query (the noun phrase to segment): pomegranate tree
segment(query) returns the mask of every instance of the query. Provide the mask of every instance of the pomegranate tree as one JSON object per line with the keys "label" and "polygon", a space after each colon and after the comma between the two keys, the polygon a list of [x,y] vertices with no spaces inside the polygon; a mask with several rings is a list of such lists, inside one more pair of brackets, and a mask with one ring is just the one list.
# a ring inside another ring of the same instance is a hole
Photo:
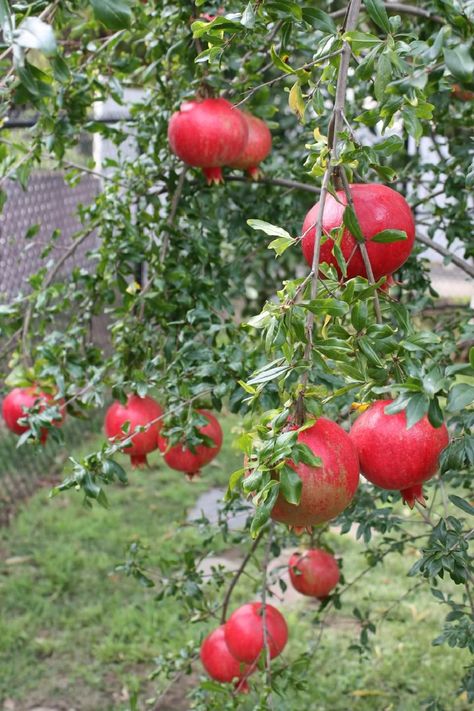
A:
{"label": "pomegranate tree", "polygon": [[320,549],[310,549],[301,553],[296,551],[291,557],[289,563],[289,574],[292,585],[299,592],[304,595],[322,599],[326,598],[337,585],[339,581],[340,575],[339,569],[336,559],[329,553]]}
{"label": "pomegranate tree", "polygon": [[[46,408],[55,404],[53,395],[43,392],[37,385],[23,388],[14,388],[4,399],[2,405],[2,412],[6,427],[19,436],[30,429],[29,424],[21,424],[19,421],[27,416],[27,411],[37,405],[39,406],[39,412],[43,412]],[[51,423],[56,427],[61,427],[64,421],[65,415],[64,403],[60,403],[60,416]],[[48,429],[42,428],[40,434],[40,440],[41,444],[45,444],[48,436]]]}
{"label": "pomegranate tree", "polygon": [[[117,401],[112,404],[107,411],[104,426],[107,437],[112,440],[121,442],[132,436],[130,444],[124,448],[124,453],[130,456],[132,468],[139,468],[147,465],[147,454],[157,449],[157,439],[161,426],[162,408],[154,399],[148,396],[143,397],[133,394],[128,396],[126,405]],[[149,426],[144,431],[140,431],[134,434],[136,428]],[[124,431],[125,424],[128,423],[128,428]]]}
{"label": "pomegranate tree", "polygon": [[195,476],[199,475],[200,469],[214,459],[218,454],[221,448],[223,439],[223,435],[221,427],[218,421],[211,412],[204,410],[197,410],[209,422],[199,428],[199,432],[212,440],[214,444],[210,446],[206,444],[199,444],[193,450],[187,446],[185,442],[173,446],[169,446],[168,440],[160,435],[158,438],[158,446],[163,455],[165,462],[173,469],[184,472],[191,479]]}
{"label": "pomegranate tree", "polygon": [[286,524],[298,534],[306,530],[310,531],[314,525],[331,520],[343,511],[350,503],[357,489],[359,478],[359,464],[356,450],[347,433],[337,423],[325,418],[319,418],[313,425],[298,434],[298,441],[306,445],[322,462],[321,466],[311,466],[302,462],[295,464],[289,460],[288,465],[295,470],[302,481],[301,497],[299,504],[290,504],[280,492],[271,514],[273,519]]}
{"label": "pomegranate tree", "polygon": [[405,502],[412,508],[416,500],[424,504],[422,484],[433,476],[437,471],[441,452],[447,445],[449,440],[448,431],[445,424],[437,428],[433,427],[426,416],[407,429],[406,411],[402,411],[395,414],[387,414],[385,410],[393,401],[388,399],[375,402],[357,418],[350,432],[350,436],[358,451],[361,469],[366,478],[375,485],[387,490],[399,490]]}
{"label": "pomegranate tree", "polygon": [[259,178],[260,172],[258,165],[267,157],[271,150],[272,142],[272,138],[271,133],[266,123],[261,119],[246,112],[241,112],[247,124],[248,130],[248,139],[244,150],[236,160],[230,164],[230,167],[245,170],[250,177],[255,180]]}
{"label": "pomegranate tree", "polygon": [[[355,184],[350,186],[354,207],[365,242],[375,279],[391,274],[402,266],[412,251],[415,237],[415,226],[412,212],[404,197],[389,187],[379,184]],[[335,257],[333,253],[334,237],[330,232],[342,227],[344,211],[347,204],[347,198],[344,191],[336,191],[336,197],[327,195],[322,222],[323,233],[327,237],[321,244],[320,261],[333,265],[340,271]],[[347,277],[367,276],[361,253],[357,246],[357,239],[345,227],[340,245],[342,253],[347,263]],[[319,202],[307,213],[303,225],[302,251],[308,264],[312,265],[317,218],[319,210]],[[398,230],[406,233],[406,239],[387,243],[375,242],[371,240],[376,234],[386,230]]]}
{"label": "pomegranate tree", "polygon": [[247,123],[239,110],[234,108],[231,103],[222,98],[208,98],[201,101],[188,101],[182,104],[179,111],[171,117],[168,128],[168,138],[172,151],[182,160],[190,166],[201,167],[209,183],[218,183],[223,181],[221,166],[229,165],[236,161],[245,149],[248,135]]}
{"label": "pomegranate tree", "polygon": [[[231,654],[238,660],[247,664],[252,664],[258,659],[264,648],[263,607],[261,603],[254,602],[245,604],[237,609],[229,618],[224,626],[225,640]],[[265,612],[268,648],[271,658],[275,658],[283,651],[288,639],[288,628],[284,617],[273,605],[265,604]]]}
{"label": "pomegranate tree", "polygon": [[207,636],[202,643],[200,650],[200,655],[201,661],[208,675],[213,679],[222,683],[229,683],[234,682],[237,690],[242,693],[248,692],[249,688],[246,680],[252,671],[251,667],[237,660],[230,652],[225,639],[225,626],[221,625]]}

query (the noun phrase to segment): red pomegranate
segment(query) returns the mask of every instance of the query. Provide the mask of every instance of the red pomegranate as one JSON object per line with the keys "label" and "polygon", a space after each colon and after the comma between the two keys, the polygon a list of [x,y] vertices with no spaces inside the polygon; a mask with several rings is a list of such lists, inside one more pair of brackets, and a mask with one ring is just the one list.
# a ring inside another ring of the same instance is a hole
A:
{"label": "red pomegranate", "polygon": [[447,446],[449,439],[447,428],[444,424],[438,428],[433,427],[426,416],[407,430],[406,411],[395,414],[386,414],[384,409],[394,401],[384,400],[375,402],[357,418],[351,429],[350,436],[359,454],[361,470],[367,479],[375,485],[387,490],[399,490],[405,502],[412,508],[416,500],[424,504],[422,484],[437,472],[440,452]]}
{"label": "red pomegranate", "polygon": [[[27,425],[22,425],[17,421],[26,416],[24,412],[37,404],[40,406],[40,412],[44,411],[47,407],[55,404],[53,395],[41,391],[38,386],[33,386],[22,388],[14,388],[4,399],[2,405],[2,412],[7,428],[19,436],[31,428]],[[59,403],[61,416],[52,423],[55,427],[61,427],[65,418],[65,411],[64,402]],[[40,435],[40,440],[41,444],[45,444],[48,436],[48,429],[42,428]]]}
{"label": "red pomegranate", "polygon": [[[116,400],[107,411],[104,426],[107,437],[112,440],[123,441],[133,435],[130,445],[124,448],[124,453],[130,456],[132,468],[139,468],[147,465],[147,454],[157,449],[157,439],[161,425],[161,420],[155,421],[163,415],[163,411],[159,404],[152,398],[148,396],[142,397],[134,394],[128,396],[125,406]],[[150,422],[155,422],[144,431],[133,434],[137,427],[148,425]],[[126,422],[130,423],[126,434],[122,427]]]}
{"label": "red pomegranate", "polygon": [[241,112],[248,126],[248,140],[245,148],[237,160],[232,163],[230,167],[245,170],[251,178],[255,180],[259,178],[261,173],[258,166],[270,153],[272,144],[272,138],[270,130],[265,122],[249,113],[245,112]]}
{"label": "red pomegranate", "polygon": [[222,683],[230,683],[234,681],[238,691],[242,693],[247,693],[249,688],[246,680],[252,671],[251,667],[240,662],[230,653],[225,638],[225,626],[221,625],[207,636],[201,645],[200,654],[201,661],[208,675],[213,679]]}
{"label": "red pomegranate", "polygon": [[168,128],[168,138],[172,151],[182,160],[189,165],[202,168],[209,184],[223,182],[221,167],[233,163],[243,151],[246,145],[248,134],[247,124],[241,112],[233,107],[231,103],[222,98],[208,98],[201,101],[189,101],[182,104],[179,111],[171,117]]}
{"label": "red pomegranate", "polygon": [[[355,209],[361,229],[366,241],[368,253],[375,279],[392,273],[402,266],[412,251],[415,237],[415,228],[413,216],[410,208],[403,196],[387,186],[379,184],[355,184],[350,186]],[[327,196],[323,218],[323,233],[329,237],[321,246],[320,261],[333,265],[340,271],[333,253],[333,240],[330,236],[330,231],[343,225],[343,215],[347,200],[344,191],[337,191],[337,200],[331,195]],[[367,277],[361,254],[354,236],[345,228],[340,246],[347,263],[347,278],[358,276]],[[319,201],[307,214],[303,224],[302,248],[305,259],[311,267],[314,251],[315,229],[319,208]],[[378,243],[370,241],[378,232],[389,229],[402,230],[408,235],[406,240],[389,243]]]}
{"label": "red pomegranate", "polygon": [[[258,659],[264,647],[263,616],[262,604],[255,602],[245,604],[239,608],[230,616],[225,625],[225,640],[231,654],[238,660],[247,664],[252,664]],[[277,656],[283,651],[288,639],[288,630],[286,622],[282,614],[272,605],[266,604],[265,615],[269,649],[271,659]]]}
{"label": "red pomegranate", "polygon": [[207,464],[217,456],[221,448],[223,437],[222,429],[218,421],[211,412],[204,410],[197,411],[208,420],[208,424],[199,428],[199,432],[213,440],[214,446],[211,447],[204,444],[198,445],[193,452],[183,443],[168,448],[168,441],[164,437],[158,436],[158,445],[160,450],[163,454],[165,462],[173,469],[184,472],[191,480],[194,476],[198,476],[201,468]]}
{"label": "red pomegranate", "polygon": [[291,582],[294,588],[299,592],[304,595],[323,599],[329,595],[339,582],[340,574],[338,565],[335,558],[330,554],[323,550],[319,549],[309,549],[303,553],[295,552],[291,557],[289,563],[289,573]]}
{"label": "red pomegranate", "polygon": [[359,477],[359,465],[357,453],[348,435],[339,425],[325,418],[319,418],[312,426],[300,432],[297,440],[307,445],[315,455],[322,459],[322,467],[316,467],[301,463],[296,465],[292,462],[287,462],[297,473],[303,482],[300,502],[297,506],[286,501],[281,493],[278,497],[271,514],[273,519],[286,524],[298,534],[306,530],[311,531],[313,525],[329,521],[341,513],[349,504],[357,489]]}

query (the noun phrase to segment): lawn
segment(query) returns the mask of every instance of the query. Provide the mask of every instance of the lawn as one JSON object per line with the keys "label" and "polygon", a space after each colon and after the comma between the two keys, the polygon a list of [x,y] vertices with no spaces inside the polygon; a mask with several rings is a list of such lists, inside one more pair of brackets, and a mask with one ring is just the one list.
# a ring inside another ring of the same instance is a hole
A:
{"label": "lawn", "polygon": [[[237,423],[231,416],[224,419],[225,443],[217,463],[206,468],[201,479],[190,484],[185,478],[163,466],[158,455],[152,457],[153,469],[130,473],[130,486],[109,488],[110,509],[84,509],[80,494],[71,491],[52,500],[43,488],[22,506],[11,526],[0,531],[0,595],[2,611],[0,626],[0,697],[5,709],[20,711],[36,707],[82,711],[126,711],[137,697],[135,709],[190,709],[180,682],[177,696],[156,704],[168,682],[164,679],[147,680],[157,657],[195,641],[209,628],[208,623],[185,624],[184,603],[173,598],[156,599],[156,589],[144,587],[114,569],[125,557],[130,542],[139,540],[149,546],[149,564],[154,578],[159,567],[173,568],[182,549],[200,541],[198,530],[186,524],[186,512],[207,488],[225,484],[228,476],[240,464],[240,455],[230,448],[231,430]],[[442,625],[444,611],[424,587],[408,595],[384,619],[373,642],[372,654],[367,657],[348,647],[360,636],[352,615],[353,607],[370,608],[382,617],[393,601],[402,596],[415,582],[405,576],[417,554],[413,549],[403,557],[394,555],[365,577],[344,596],[342,609],[331,616],[331,622],[307,669],[308,687],[275,702],[275,708],[282,711],[305,708],[325,711],[368,710],[412,711],[427,708],[434,696],[450,711],[468,709],[467,702],[455,693],[468,658],[462,650],[430,646]],[[290,658],[301,652],[316,638],[316,629],[310,624],[316,604],[301,598],[284,608],[291,632],[286,654]],[[352,538],[331,533],[330,540],[338,554],[343,555],[346,580],[352,580],[365,566],[363,546]],[[235,604],[253,596],[252,582],[244,578],[235,591]],[[211,545],[217,553],[236,546],[216,533]],[[255,708],[252,695],[241,700],[241,709]],[[196,662],[192,682],[202,672]],[[91,451],[91,444],[84,444],[81,452]]]}

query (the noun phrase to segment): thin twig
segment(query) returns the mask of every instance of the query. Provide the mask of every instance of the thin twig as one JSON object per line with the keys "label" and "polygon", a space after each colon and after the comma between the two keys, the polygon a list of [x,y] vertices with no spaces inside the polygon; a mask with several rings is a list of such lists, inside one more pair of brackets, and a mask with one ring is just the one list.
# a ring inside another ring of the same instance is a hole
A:
{"label": "thin twig", "polygon": [[458,256],[447,248],[443,246],[424,235],[417,234],[416,238],[418,241],[442,255],[449,258],[452,262],[466,273],[472,277],[474,277],[474,266]]}
{"label": "thin twig", "polygon": [[269,690],[269,694],[267,698],[269,709],[273,709],[273,702],[271,688],[271,652],[269,642],[269,635],[267,623],[267,605],[266,601],[267,589],[267,573],[274,531],[274,521],[271,521],[268,539],[266,547],[263,565],[262,603],[262,616],[263,638],[263,642],[265,658],[265,668],[266,684]]}
{"label": "thin twig", "polygon": [[249,184],[266,184],[290,188],[313,193],[318,196],[321,192],[319,187],[314,186],[304,183],[288,179],[280,178],[273,178],[265,176],[255,181],[253,181],[247,177],[242,175],[225,175],[225,181],[243,182]]}
{"label": "thin twig", "polygon": [[[402,3],[390,2],[385,2],[384,5],[387,10],[393,10],[402,14],[405,14],[422,17],[444,25],[446,22],[445,18],[435,14],[433,14],[429,11],[424,9]],[[330,13],[331,17],[336,19],[345,15],[346,9],[340,9]]]}
{"label": "thin twig", "polygon": [[240,566],[236,571],[227,590],[223,603],[221,619],[221,625],[226,622],[228,606],[229,606],[231,595],[239,579],[248,563],[253,555],[261,540],[264,532],[262,530],[254,540],[251,547],[242,561]]}
{"label": "thin twig", "polygon": [[[365,268],[368,280],[371,285],[375,284],[375,279],[366,244],[365,242],[357,242],[357,245],[360,251]],[[355,208],[349,183],[344,166],[339,166],[339,173],[343,186],[347,201],[352,210],[356,214]],[[379,297],[377,291],[375,289],[374,294],[374,304],[377,323],[382,324],[382,319]]]}

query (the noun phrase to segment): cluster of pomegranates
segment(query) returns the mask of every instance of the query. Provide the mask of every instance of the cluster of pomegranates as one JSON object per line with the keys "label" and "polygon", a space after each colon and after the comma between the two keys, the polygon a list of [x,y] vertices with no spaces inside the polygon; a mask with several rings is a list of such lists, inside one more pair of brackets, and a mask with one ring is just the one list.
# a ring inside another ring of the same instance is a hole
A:
{"label": "cluster of pomegranates", "polygon": [[[220,451],[223,438],[222,430],[218,421],[211,412],[204,410],[197,410],[207,420],[207,424],[200,427],[198,432],[212,440],[213,445],[201,444],[190,450],[184,442],[170,447],[168,439],[161,435],[161,426],[164,413],[161,407],[152,397],[146,396],[130,395],[125,404],[115,401],[107,410],[104,425],[106,435],[111,440],[117,442],[125,442],[124,452],[130,457],[132,468],[146,467],[148,454],[158,449],[162,452],[165,461],[171,468],[183,472],[190,478],[199,474],[201,468],[214,459]],[[15,388],[4,399],[2,405],[3,418],[8,429],[19,436],[30,429],[28,423],[28,410],[39,405],[39,413],[55,403],[52,395],[44,392],[37,386],[23,388]],[[54,426],[59,427],[63,424],[65,417],[64,403],[60,402],[60,417],[53,421]],[[40,438],[41,444],[45,444],[49,430],[42,428]]]}
{"label": "cluster of pomegranates", "polygon": [[289,503],[280,492],[271,514],[272,519],[286,524],[298,534],[312,530],[313,526],[333,519],[349,505],[357,490],[360,469],[368,481],[383,489],[400,491],[404,501],[412,508],[416,500],[424,504],[422,484],[436,473],[441,452],[447,446],[449,439],[445,424],[438,428],[433,427],[426,416],[413,426],[407,429],[406,413],[388,414],[384,411],[393,400],[375,401],[355,422],[349,434],[333,421],[322,417],[298,434],[297,441],[306,445],[321,462],[321,466],[313,466],[300,461],[296,464],[291,461],[286,462],[298,475],[302,482],[301,496],[298,504]]}
{"label": "cluster of pomegranates", "polygon": [[200,433],[213,441],[212,445],[200,444],[191,451],[184,442],[170,447],[168,439],[161,435],[162,423],[164,413],[160,405],[150,396],[129,395],[125,404],[115,401],[107,410],[104,426],[107,437],[113,441],[124,442],[129,439],[123,451],[130,456],[132,468],[147,466],[147,455],[158,448],[162,452],[165,462],[173,469],[184,472],[190,478],[199,474],[200,469],[216,457],[220,450],[223,438],[221,426],[212,413],[206,410],[197,410],[207,420],[207,424],[199,428]]}
{"label": "cluster of pomegranates", "polygon": [[271,150],[272,138],[268,127],[265,122],[249,113],[241,111],[224,98],[207,98],[202,100],[188,101],[182,104],[179,111],[171,117],[168,128],[168,138],[172,151],[188,165],[202,168],[208,183],[219,183],[223,181],[222,167],[227,166],[233,168],[245,170],[252,179],[257,179],[259,175],[258,164],[264,160]]}
{"label": "cluster of pomegranates", "polygon": [[259,659],[265,647],[265,636],[271,660],[281,654],[288,640],[288,628],[283,616],[273,605],[253,602],[243,605],[233,612],[227,621],[209,634],[204,640],[201,646],[200,655],[203,666],[210,677],[222,683],[234,682],[237,690],[244,693],[249,690],[247,679],[255,671]]}

